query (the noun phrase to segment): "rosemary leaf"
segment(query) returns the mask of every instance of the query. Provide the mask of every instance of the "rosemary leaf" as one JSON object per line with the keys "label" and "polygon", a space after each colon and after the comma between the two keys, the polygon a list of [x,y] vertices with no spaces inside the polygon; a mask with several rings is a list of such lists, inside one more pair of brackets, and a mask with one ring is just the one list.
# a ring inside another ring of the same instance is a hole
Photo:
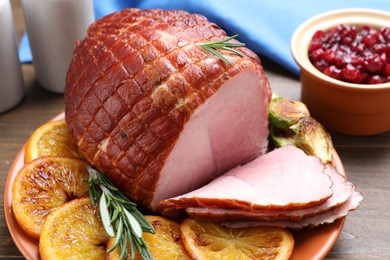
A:
{"label": "rosemary leaf", "polygon": [[236,42],[228,42],[232,39],[237,38],[238,34],[219,40],[210,42],[206,42],[198,43],[196,44],[205,50],[215,55],[216,56],[224,62],[229,65],[232,63],[217,50],[221,49],[232,52],[238,55],[242,56],[244,55],[240,52],[234,49],[233,48],[246,46],[245,45],[244,43]]}
{"label": "rosemary leaf", "polygon": [[149,251],[147,249],[146,251],[144,247],[142,247],[139,252],[143,260],[151,260],[153,259]]}
{"label": "rosemary leaf", "polygon": [[119,208],[114,208],[114,211],[111,217],[111,222],[114,222],[117,218],[119,215]]}
{"label": "rosemary leaf", "polygon": [[99,207],[101,220],[106,233],[111,237],[115,236],[115,233],[113,228],[111,224],[110,215],[108,209],[106,198],[105,196],[101,196],[100,200],[99,201]]}
{"label": "rosemary leaf", "polygon": [[[126,244],[127,238],[127,234],[125,233],[124,232],[121,236],[120,244],[121,243],[119,246],[121,250],[121,255],[120,253],[119,259],[126,259],[128,257],[127,242]],[[134,259],[133,257],[132,259]]]}
{"label": "rosemary leaf", "polygon": [[111,183],[104,175],[101,175],[100,177],[102,185],[103,183],[105,187],[109,190],[113,191],[117,191],[118,189],[113,185]]}
{"label": "rosemary leaf", "polygon": [[128,236],[130,245],[131,253],[131,259],[134,259],[136,250],[135,249],[134,240],[132,236],[131,231],[128,231],[126,235]]}
{"label": "rosemary leaf", "polygon": [[94,185],[90,183],[89,186],[89,196],[92,203],[92,204],[96,204],[94,203],[98,200],[98,196],[95,195],[98,194],[98,191],[97,191],[95,186]]}
{"label": "rosemary leaf", "polygon": [[223,47],[222,49],[230,51],[236,53],[238,55],[242,56],[244,55],[240,52],[236,50],[229,47]]}
{"label": "rosemary leaf", "polygon": [[[118,244],[123,242],[122,236],[123,232],[123,222],[122,218],[118,218],[116,221],[116,223],[117,235],[116,235],[114,243],[112,247],[113,248],[118,247],[116,246],[120,245]],[[121,248],[122,250],[122,247]]]}
{"label": "rosemary leaf", "polygon": [[131,226],[132,230],[133,233],[139,237],[142,237],[142,230],[141,226],[138,221],[134,218],[134,216],[129,213],[125,208],[124,210],[124,214],[127,218],[127,219]]}
{"label": "rosemary leaf", "polygon": [[229,65],[231,65],[231,62],[229,60],[216,50],[210,47],[204,47],[204,49],[210,52],[216,56],[224,62]]}
{"label": "rosemary leaf", "polygon": [[131,252],[131,259],[134,259],[137,250],[143,259],[151,259],[151,255],[145,241],[142,237],[142,232],[155,233],[154,229],[150,222],[136,209],[136,204],[132,202],[127,198],[110,182],[108,178],[98,171],[88,166],[89,179],[85,181],[89,184],[89,192],[91,203],[92,204],[98,203],[101,221],[106,232],[109,236],[115,238],[114,243],[108,252],[112,252],[115,248],[119,248],[120,252],[120,259],[127,258],[129,254],[128,247],[129,245]]}
{"label": "rosemary leaf", "polygon": [[130,201],[126,198],[121,198],[120,196],[116,196],[112,194],[111,195],[110,197],[120,204],[125,205],[125,204],[131,206],[136,206],[136,204]]}

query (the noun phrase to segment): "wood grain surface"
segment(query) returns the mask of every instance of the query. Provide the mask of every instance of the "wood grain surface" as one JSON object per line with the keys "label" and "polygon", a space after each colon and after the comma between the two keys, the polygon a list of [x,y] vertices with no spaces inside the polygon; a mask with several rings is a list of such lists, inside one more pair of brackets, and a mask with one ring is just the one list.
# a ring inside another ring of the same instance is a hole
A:
{"label": "wood grain surface", "polygon": [[[344,165],[348,178],[357,185],[358,189],[364,196],[364,200],[359,208],[347,217],[343,230],[335,245],[328,255],[327,259],[390,259],[390,133],[368,137],[353,137],[331,133],[335,147]],[[5,185],[8,172],[18,152],[33,131],[39,126],[52,118],[64,109],[63,95],[49,93],[41,88],[35,79],[35,73],[32,64],[26,64],[22,66],[26,89],[25,97],[20,104],[11,110],[0,115],[0,191],[0,198],[3,205]],[[300,86],[299,79],[270,61],[263,59],[263,65],[270,80],[273,90],[281,96],[300,100]],[[4,210],[2,205],[0,209],[0,259],[23,259],[22,255],[14,244],[5,221]],[[19,0],[12,0],[15,21],[19,40],[24,29],[24,22]]]}

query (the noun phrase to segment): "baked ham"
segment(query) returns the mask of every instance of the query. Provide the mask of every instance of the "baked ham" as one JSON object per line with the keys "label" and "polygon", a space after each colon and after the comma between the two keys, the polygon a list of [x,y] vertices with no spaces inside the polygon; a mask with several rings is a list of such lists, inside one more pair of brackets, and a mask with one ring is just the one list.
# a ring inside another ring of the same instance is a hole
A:
{"label": "baked ham", "polygon": [[159,205],[160,212],[169,216],[175,216],[179,214],[181,209],[186,209],[187,214],[200,220],[217,221],[231,227],[245,227],[265,225],[299,229],[305,227],[312,227],[326,223],[331,223],[337,219],[346,216],[348,212],[356,209],[362,199],[360,193],[356,192],[354,184],[349,182],[330,165],[324,166],[319,158],[307,155],[295,146],[289,145],[272,151],[242,166],[233,169],[204,186],[189,193],[162,201]]}
{"label": "baked ham", "polygon": [[[226,37],[226,32],[203,16],[181,11],[125,9],[98,20],[89,27],[86,38],[77,43],[66,80],[65,97],[65,118],[74,139],[85,158],[100,171],[104,173],[133,201],[154,210],[161,200],[189,192],[207,183],[233,167],[247,163],[265,152],[267,147],[268,125],[267,109],[271,96],[271,90],[258,58],[252,51],[244,47],[236,48],[242,55],[220,50],[231,64],[226,63],[199,47],[197,43],[219,40]],[[315,199],[316,203],[329,196],[329,185],[325,185],[324,194]]]}

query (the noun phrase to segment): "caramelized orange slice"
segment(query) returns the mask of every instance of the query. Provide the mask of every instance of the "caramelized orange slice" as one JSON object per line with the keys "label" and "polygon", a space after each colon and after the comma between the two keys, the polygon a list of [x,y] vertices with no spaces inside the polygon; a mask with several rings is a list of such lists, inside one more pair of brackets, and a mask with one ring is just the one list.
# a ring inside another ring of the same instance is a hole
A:
{"label": "caramelized orange slice", "polygon": [[83,181],[89,177],[86,167],[86,163],[79,159],[56,157],[41,157],[25,165],[18,173],[13,183],[12,192],[12,207],[16,220],[24,231],[32,237],[38,239],[40,235],[42,226],[48,215],[55,209],[59,207],[69,200],[88,195],[88,184]]}
{"label": "caramelized orange slice", "polygon": [[50,121],[41,126],[33,132],[28,141],[25,148],[25,163],[32,161],[32,160],[42,156],[59,156],[66,157],[83,158],[76,145],[71,137],[68,127],[65,121],[66,120]]}
{"label": "caramelized orange slice", "polygon": [[42,233],[39,242],[39,247],[40,255],[42,260],[49,259],[106,259],[106,244],[108,237],[99,218],[99,212],[95,207],[90,204],[90,198],[79,198],[71,201],[58,208],[49,215],[43,226]]}
{"label": "caramelized orange slice", "polygon": [[188,252],[193,259],[229,259],[233,260],[256,259],[289,259],[293,250],[294,242],[292,235],[287,229],[268,227],[236,228],[238,229],[223,227],[216,223],[208,222],[202,222],[189,218],[184,220],[181,226],[181,231],[183,242]]}
{"label": "caramelized orange slice", "polygon": [[[190,258],[184,247],[181,239],[180,230],[180,224],[166,218],[158,216],[152,216],[148,215],[144,217],[146,217],[150,222],[153,226],[155,230],[155,234],[144,232],[143,237],[148,247],[153,259],[169,260],[178,259],[190,259]],[[120,253],[119,248],[117,248],[110,253],[108,258],[111,260],[115,260],[119,259]],[[107,249],[110,249],[115,240],[112,237],[107,244]],[[135,259],[141,259],[140,255],[137,252]],[[129,254],[129,259],[131,259]]]}

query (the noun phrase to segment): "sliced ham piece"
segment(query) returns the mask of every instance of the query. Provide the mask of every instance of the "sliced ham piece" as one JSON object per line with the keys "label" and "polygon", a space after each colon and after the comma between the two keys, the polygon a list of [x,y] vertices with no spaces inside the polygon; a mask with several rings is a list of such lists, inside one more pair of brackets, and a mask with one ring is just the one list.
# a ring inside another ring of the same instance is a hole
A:
{"label": "sliced ham piece", "polygon": [[[65,118],[71,133],[80,150],[88,161],[107,176],[133,201],[155,211],[158,201],[188,192],[207,183],[233,167],[252,160],[266,151],[268,131],[268,107],[272,93],[259,59],[252,51],[244,47],[236,48],[243,56],[227,51],[219,50],[231,64],[226,64],[222,60],[199,47],[196,43],[220,40],[228,36],[218,25],[208,21],[204,16],[181,11],[125,9],[100,19],[89,27],[87,37],[78,43],[67,75],[65,93]],[[320,194],[314,204],[330,194]]]}
{"label": "sliced ham piece", "polygon": [[349,212],[355,210],[363,199],[362,195],[358,192],[354,191],[352,195],[346,202],[339,206],[331,210],[327,211],[315,216],[306,218],[298,222],[290,221],[286,220],[286,221],[281,220],[271,221],[245,221],[227,222],[223,222],[222,225],[233,228],[239,228],[261,226],[271,226],[296,229],[301,229],[307,227],[313,227],[321,225],[326,224],[332,223],[337,220],[348,215]]}
{"label": "sliced ham piece", "polygon": [[339,206],[348,200],[351,196],[355,189],[355,185],[352,183],[347,181],[343,175],[339,174],[333,166],[329,165],[325,168],[325,173],[329,175],[333,183],[332,187],[333,193],[331,197],[327,201],[322,204],[308,208],[293,210],[266,210],[250,211],[215,208],[190,207],[185,210],[187,214],[197,219],[220,222],[225,221],[249,220],[250,221],[254,220],[259,221],[274,221],[281,220],[300,221],[305,218],[312,217],[321,214]]}
{"label": "sliced ham piece", "polygon": [[231,209],[252,212],[264,210],[270,211],[281,210],[295,210],[312,207],[324,203],[333,195],[331,178],[328,174],[324,174],[324,166],[317,157],[307,155],[301,150],[292,145],[276,149],[265,155],[261,156],[249,163],[233,169],[204,186],[189,193],[162,201],[159,205],[159,210],[164,214],[172,214],[172,210],[177,209],[193,207],[203,207],[222,209]]}

